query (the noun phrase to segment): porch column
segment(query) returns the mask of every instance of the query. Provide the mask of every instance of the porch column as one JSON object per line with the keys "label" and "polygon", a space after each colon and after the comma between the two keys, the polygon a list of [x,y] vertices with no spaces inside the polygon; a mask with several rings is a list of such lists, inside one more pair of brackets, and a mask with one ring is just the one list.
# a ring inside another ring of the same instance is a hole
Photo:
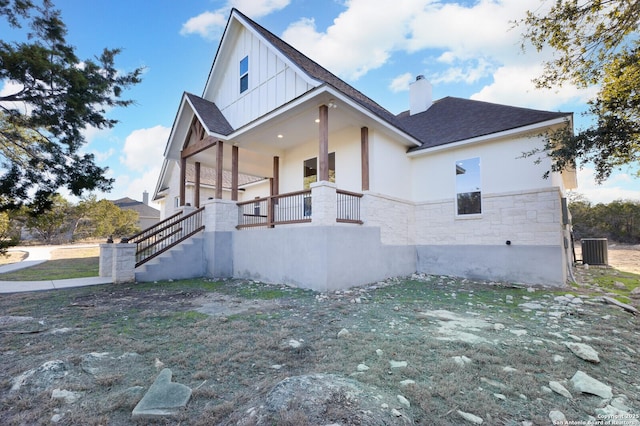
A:
{"label": "porch column", "polygon": [[239,147],[234,145],[232,148],[232,186],[231,201],[238,201],[238,197],[239,165]]}
{"label": "porch column", "polygon": [[369,191],[369,136],[368,127],[361,127],[361,159],[362,187],[362,191]]}
{"label": "porch column", "polygon": [[271,196],[272,195],[278,195],[279,193],[279,157],[274,155],[273,160],[273,188]]}
{"label": "porch column", "polygon": [[201,173],[201,163],[199,162],[195,162],[195,187],[193,204],[195,208],[199,208],[200,206],[200,195]]}
{"label": "porch column", "polygon": [[328,147],[328,105],[321,105],[319,108],[319,137],[318,172],[319,174],[318,181],[329,181],[329,170]]}
{"label": "porch column", "polygon": [[187,161],[186,157],[182,157],[180,164],[180,180],[179,203],[180,208],[186,204],[186,173]]}
{"label": "porch column", "polygon": [[222,199],[223,175],[223,144],[222,140],[217,142],[216,165],[216,182],[215,199]]}

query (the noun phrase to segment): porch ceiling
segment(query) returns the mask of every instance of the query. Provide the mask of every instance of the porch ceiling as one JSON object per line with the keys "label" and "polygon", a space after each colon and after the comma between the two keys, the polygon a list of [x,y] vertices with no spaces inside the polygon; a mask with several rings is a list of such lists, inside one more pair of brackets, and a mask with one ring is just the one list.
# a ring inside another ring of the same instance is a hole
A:
{"label": "porch ceiling", "polygon": [[[329,142],[332,134],[348,127],[359,127],[370,125],[370,121],[347,105],[333,99],[321,97],[309,99],[294,107],[281,112],[268,119],[251,123],[241,129],[228,141],[224,141],[224,154],[223,169],[231,171],[232,161],[232,144],[239,147],[239,172],[260,177],[271,177],[273,172],[273,156],[283,156],[285,151],[296,146],[319,140],[319,105],[332,103],[337,106],[329,108]],[[189,158],[188,162],[199,162],[210,167],[215,167],[217,148],[214,146]]]}

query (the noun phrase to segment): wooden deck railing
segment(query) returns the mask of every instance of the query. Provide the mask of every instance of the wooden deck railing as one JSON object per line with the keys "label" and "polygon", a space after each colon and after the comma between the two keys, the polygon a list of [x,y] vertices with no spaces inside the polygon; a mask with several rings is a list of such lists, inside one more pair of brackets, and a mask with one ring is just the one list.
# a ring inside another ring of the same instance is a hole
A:
{"label": "wooden deck railing", "polygon": [[239,208],[238,229],[253,227],[272,227],[276,225],[311,222],[311,190],[301,191],[278,195],[260,198],[248,201],[237,203]]}
{"label": "wooden deck railing", "polygon": [[[311,222],[312,206],[311,189],[261,198],[237,203],[239,210],[239,215],[237,229],[256,227],[273,227],[277,225]],[[360,202],[362,194],[337,189],[336,194],[337,209],[336,222],[362,224],[360,215]]]}
{"label": "wooden deck railing", "polygon": [[185,215],[181,212],[169,217],[153,226],[129,238],[127,242],[136,244],[136,262],[135,267],[139,266],[161,254],[197,233],[205,228],[202,222],[202,213],[205,207],[203,207]]}

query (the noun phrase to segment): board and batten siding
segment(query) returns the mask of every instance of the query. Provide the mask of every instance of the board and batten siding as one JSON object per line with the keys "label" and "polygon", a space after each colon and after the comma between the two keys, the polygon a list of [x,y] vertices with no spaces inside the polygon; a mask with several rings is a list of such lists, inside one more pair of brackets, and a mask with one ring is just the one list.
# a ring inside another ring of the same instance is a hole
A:
{"label": "board and batten siding", "polygon": [[[237,129],[311,90],[314,86],[308,83],[308,77],[299,74],[270,46],[266,44],[252,32],[242,27],[235,38],[232,51],[225,59],[223,67],[216,71],[222,74],[217,80],[210,99],[206,93],[207,99],[213,101],[217,105],[233,128]],[[240,62],[246,55],[249,59],[248,72],[249,81],[248,90],[240,94]]]}

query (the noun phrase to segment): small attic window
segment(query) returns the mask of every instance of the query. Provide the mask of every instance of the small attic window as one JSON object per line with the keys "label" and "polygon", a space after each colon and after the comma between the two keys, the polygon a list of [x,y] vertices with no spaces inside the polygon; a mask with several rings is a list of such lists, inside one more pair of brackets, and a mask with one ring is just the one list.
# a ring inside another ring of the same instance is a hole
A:
{"label": "small attic window", "polygon": [[249,68],[248,61],[248,56],[245,56],[240,62],[240,93],[241,93],[245,92],[248,88],[248,81],[249,77],[248,68]]}

